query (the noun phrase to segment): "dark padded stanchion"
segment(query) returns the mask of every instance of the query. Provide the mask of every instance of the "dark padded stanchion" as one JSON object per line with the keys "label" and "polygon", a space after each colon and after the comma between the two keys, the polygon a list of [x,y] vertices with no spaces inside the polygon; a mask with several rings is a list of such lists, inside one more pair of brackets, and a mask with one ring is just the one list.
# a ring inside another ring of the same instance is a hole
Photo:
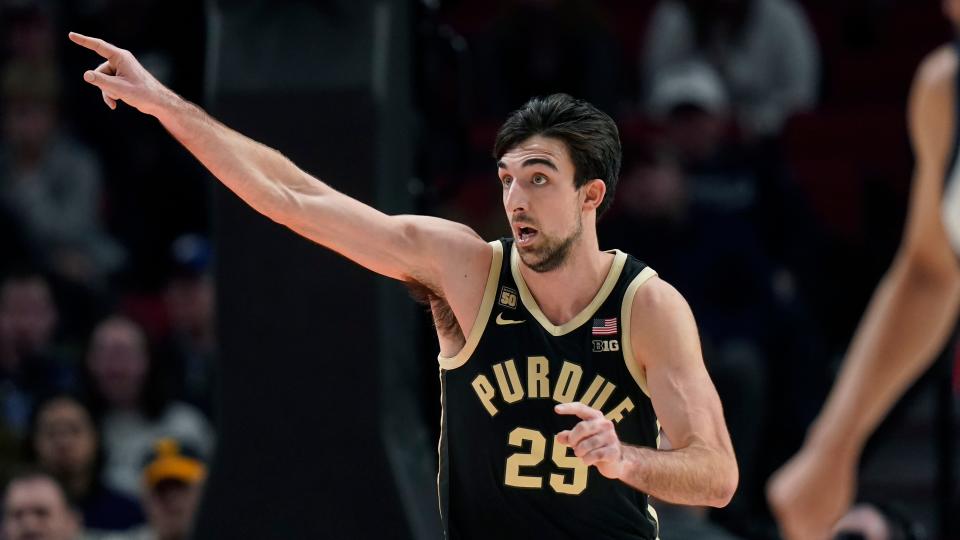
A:
{"label": "dark padded stanchion", "polygon": [[[253,211],[221,185],[216,183],[214,201],[221,373],[220,438],[194,536],[201,539],[390,538],[439,538],[433,462],[436,441],[427,441],[413,402],[415,391],[401,373],[419,372],[415,363],[431,360],[413,357],[411,323],[415,309],[401,288],[300,237]],[[300,167],[348,194],[392,212],[409,208],[405,187],[410,165],[406,81],[404,2],[223,2],[210,4],[209,101],[204,106],[227,125],[283,152]]]}

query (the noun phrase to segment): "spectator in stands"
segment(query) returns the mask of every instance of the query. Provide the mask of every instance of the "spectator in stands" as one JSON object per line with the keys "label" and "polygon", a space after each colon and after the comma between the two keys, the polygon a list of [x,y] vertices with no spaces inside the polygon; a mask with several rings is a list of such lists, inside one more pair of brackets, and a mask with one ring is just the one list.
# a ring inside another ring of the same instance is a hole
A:
{"label": "spectator in stands", "polygon": [[163,344],[163,353],[170,360],[174,397],[197,407],[212,418],[216,372],[216,352],[214,286],[211,270],[211,247],[208,240],[196,234],[186,234],[176,239],[171,248],[173,267],[164,291],[164,300],[170,324],[170,334]]}
{"label": "spectator in stands", "polygon": [[159,369],[159,363],[152,360],[144,331],[135,323],[123,317],[113,316],[100,323],[94,331],[87,354],[86,365],[92,398],[91,403],[92,409],[101,426],[106,454],[104,480],[107,485],[131,496],[137,496],[140,491],[140,473],[142,457],[148,452],[153,442],[162,437],[173,437],[195,447],[206,455],[211,451],[213,442],[212,430],[200,411],[190,405],[169,399],[169,394]]}
{"label": "spectator in stands", "polygon": [[[12,59],[31,65],[52,66],[56,61],[53,22],[50,11],[35,3],[7,3],[0,3],[0,65],[4,65]],[[0,202],[0,247],[0,252],[3,256],[0,261],[0,273],[11,269],[3,263],[40,258],[31,252],[33,247],[20,229],[21,225],[18,218]]]}
{"label": "spectator in stands", "polygon": [[803,10],[792,0],[661,0],[651,19],[641,53],[641,74],[647,89],[656,87],[659,78],[672,67],[690,62],[703,62],[712,66],[720,75],[740,126],[746,133],[763,137],[778,134],[791,114],[814,106],[817,98],[820,68],[818,47]]}
{"label": "spectator in stands", "polygon": [[49,392],[71,388],[75,382],[74,371],[67,356],[54,340],[58,324],[58,309],[47,281],[42,274],[28,269],[22,269],[9,273],[0,283],[0,426],[18,437],[25,433],[35,399]]}
{"label": "spectator in stands", "polygon": [[731,134],[730,125],[732,111],[728,95],[720,76],[711,65],[699,61],[691,61],[667,68],[655,81],[649,96],[649,107],[653,117],[664,129],[664,142],[676,155],[688,178],[691,200],[720,212],[747,215],[756,208],[760,181],[746,148]]}
{"label": "spectator in stands", "polygon": [[776,267],[777,292],[792,302],[799,280],[809,287],[810,276],[820,274],[819,268],[815,268],[813,220],[791,176],[787,174],[776,145],[751,143],[742,139],[732,127],[732,111],[729,97],[719,75],[713,67],[703,62],[691,61],[666,69],[651,90],[648,103],[650,112],[663,128],[663,142],[675,152],[687,178],[690,198],[695,204],[710,208],[711,212],[733,215],[749,221],[764,251]]}
{"label": "spectator in stands", "polygon": [[18,225],[10,234],[18,234],[49,270],[72,281],[89,285],[101,285],[107,275],[118,268],[123,260],[122,249],[102,231],[100,216],[101,194],[101,175],[99,162],[91,151],[63,133],[58,123],[57,104],[60,85],[54,66],[13,61],[4,68],[0,83],[0,96],[2,100],[3,136],[0,145],[0,211]]}
{"label": "spectator in stands", "polygon": [[4,540],[79,540],[81,529],[80,517],[70,506],[65,492],[53,477],[40,471],[24,471],[13,477],[7,484],[4,496],[3,521],[2,527]]}
{"label": "spectator in stands", "polygon": [[76,397],[69,394],[57,394],[48,398],[37,406],[33,420],[27,454],[35,464],[58,480],[67,492],[69,498],[82,514],[84,526],[89,529],[100,530],[125,530],[142,523],[144,518],[138,502],[105,486],[100,476],[104,456],[97,429],[88,408]]}
{"label": "spectator in stands", "polygon": [[173,439],[160,439],[155,443],[152,452],[148,455],[143,473],[143,502],[149,522],[143,527],[121,534],[106,537],[104,540],[185,540],[189,538],[194,516],[199,504],[207,472],[205,463],[197,452]]}
{"label": "spectator in stands", "polygon": [[664,69],[652,83],[649,93],[647,105],[652,118],[665,124],[669,131],[666,135],[679,152],[683,162],[697,162],[712,159],[718,148],[729,139],[729,124],[732,111],[729,95],[722,79],[714,67],[700,60],[690,60]]}

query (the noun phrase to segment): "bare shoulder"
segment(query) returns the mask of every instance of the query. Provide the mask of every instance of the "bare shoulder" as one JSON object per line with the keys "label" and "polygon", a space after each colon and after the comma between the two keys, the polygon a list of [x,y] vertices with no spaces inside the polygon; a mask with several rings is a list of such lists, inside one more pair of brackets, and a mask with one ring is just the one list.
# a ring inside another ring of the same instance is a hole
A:
{"label": "bare shoulder", "polygon": [[474,231],[466,225],[457,223],[457,228],[444,245],[439,246],[437,257],[445,267],[443,274],[456,280],[459,273],[462,278],[470,278],[472,274],[475,279],[486,280],[494,254],[494,248]]}
{"label": "bare shoulder", "polygon": [[645,370],[665,368],[670,370],[681,369],[700,369],[703,363],[700,348],[700,343],[695,321],[691,309],[681,293],[666,281],[657,277],[652,277],[638,290],[632,304],[629,334],[633,359]]}
{"label": "bare shoulder", "polygon": [[396,217],[400,226],[406,228],[410,232],[430,235],[436,239],[446,243],[459,244],[466,246],[484,244],[480,236],[471,228],[465,224],[434,216],[420,215],[400,215]]}
{"label": "bare shoulder", "polygon": [[695,327],[691,310],[687,302],[680,292],[666,281],[655,275],[638,289],[633,300],[631,323],[631,334],[637,337],[651,336],[661,338],[678,333],[686,333]]}
{"label": "bare shoulder", "polygon": [[633,301],[633,310],[649,313],[655,313],[680,309],[689,309],[686,301],[683,297],[671,284],[657,276],[653,276],[638,289]]}
{"label": "bare shoulder", "polygon": [[[492,257],[490,245],[486,242],[471,228],[464,224],[432,216],[398,215],[398,226],[405,230],[405,236],[417,238],[414,244],[424,251],[434,276],[447,276],[454,267],[484,272]],[[411,275],[410,278],[434,289],[442,289],[444,284],[427,278],[422,275]]]}
{"label": "bare shoulder", "polygon": [[498,272],[497,263],[502,264],[504,256],[498,242],[488,243],[468,227],[458,224],[458,228],[451,230],[436,246],[431,246],[434,274],[437,278],[436,282],[427,284],[435,296],[432,307],[436,325],[441,338],[460,337],[445,344],[441,343],[444,353],[457,348],[470,333],[479,314],[484,298],[492,294],[492,285],[496,284]]}

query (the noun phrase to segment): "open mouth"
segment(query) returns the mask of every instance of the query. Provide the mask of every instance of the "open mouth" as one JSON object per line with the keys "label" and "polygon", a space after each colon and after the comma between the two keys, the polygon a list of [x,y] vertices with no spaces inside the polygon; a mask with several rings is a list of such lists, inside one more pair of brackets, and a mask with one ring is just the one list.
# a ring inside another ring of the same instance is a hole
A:
{"label": "open mouth", "polygon": [[522,226],[516,229],[516,237],[518,245],[523,246],[527,245],[532,242],[537,235],[538,231],[532,227]]}

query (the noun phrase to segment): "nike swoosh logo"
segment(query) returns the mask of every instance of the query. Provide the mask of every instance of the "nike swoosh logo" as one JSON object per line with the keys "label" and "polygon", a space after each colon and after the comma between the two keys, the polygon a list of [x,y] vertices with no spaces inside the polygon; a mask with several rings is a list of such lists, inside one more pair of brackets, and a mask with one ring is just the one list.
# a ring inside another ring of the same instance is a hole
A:
{"label": "nike swoosh logo", "polygon": [[520,324],[525,322],[525,320],[516,320],[504,319],[502,313],[499,313],[496,319],[496,325],[503,325]]}

